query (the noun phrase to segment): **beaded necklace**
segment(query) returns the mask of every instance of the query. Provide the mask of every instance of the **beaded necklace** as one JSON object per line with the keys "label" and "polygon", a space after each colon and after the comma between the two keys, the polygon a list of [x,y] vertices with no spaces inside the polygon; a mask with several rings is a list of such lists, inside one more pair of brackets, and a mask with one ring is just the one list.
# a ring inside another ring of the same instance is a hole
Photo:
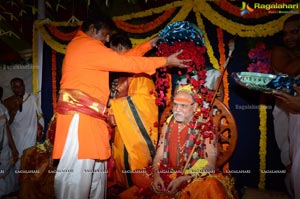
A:
{"label": "beaded necklace", "polygon": [[[195,142],[195,140],[199,131],[198,129],[193,129],[189,127],[189,124],[185,124],[187,125],[184,127],[188,127],[188,132],[186,137],[184,138],[185,140],[184,144],[182,144],[179,142],[180,138],[180,132],[178,132],[177,142],[177,157],[181,157],[176,162],[177,165],[184,165],[187,160],[187,158],[191,151]],[[167,166],[169,165],[169,154],[170,156],[169,145],[171,144],[169,141],[170,135],[176,121],[172,117],[171,121],[169,121],[165,137],[164,144],[165,142],[164,149],[162,163],[162,165]],[[200,158],[202,153],[201,146],[198,146],[197,149],[192,158],[189,165],[191,166],[192,165]],[[178,143],[180,143],[179,147]]]}
{"label": "beaded necklace", "polygon": [[184,143],[181,147],[181,131],[182,131],[187,127],[186,124],[183,124],[183,125],[181,128],[179,123],[178,122],[178,129],[177,133],[178,131],[177,138],[177,149],[176,162],[176,166],[180,166],[180,162],[181,164],[183,160],[183,155],[182,155],[184,151],[186,144],[185,140]]}

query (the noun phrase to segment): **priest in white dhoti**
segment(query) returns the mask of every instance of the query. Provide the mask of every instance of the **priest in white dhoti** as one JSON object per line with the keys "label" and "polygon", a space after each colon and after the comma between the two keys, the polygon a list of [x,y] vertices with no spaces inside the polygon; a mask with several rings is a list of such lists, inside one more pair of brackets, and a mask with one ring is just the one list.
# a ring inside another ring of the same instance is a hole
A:
{"label": "priest in white dhoti", "polygon": [[[11,80],[11,88],[14,94],[14,95],[8,98],[4,102],[4,104],[7,108],[9,112],[10,118],[9,122],[12,135],[20,157],[22,156],[24,150],[35,145],[36,145],[38,134],[38,125],[44,127],[44,121],[42,116],[42,112],[37,102],[37,98],[34,94],[25,92],[25,85],[23,80],[19,78],[15,78]],[[15,170],[19,170],[20,166],[20,161],[18,161],[15,166]]]}

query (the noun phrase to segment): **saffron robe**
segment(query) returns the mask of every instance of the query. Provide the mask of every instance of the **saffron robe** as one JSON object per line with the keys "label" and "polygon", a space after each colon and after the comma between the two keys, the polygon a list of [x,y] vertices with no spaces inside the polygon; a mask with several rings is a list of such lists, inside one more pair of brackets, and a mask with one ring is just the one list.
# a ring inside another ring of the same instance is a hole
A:
{"label": "saffron robe", "polygon": [[[192,180],[180,191],[173,195],[169,195],[163,194],[157,195],[148,191],[143,193],[147,193],[147,198],[156,199],[171,199],[173,198],[180,199],[230,199],[237,198],[237,194],[234,188],[233,179],[232,181],[231,177],[221,173],[211,173],[203,177],[198,177]],[[176,123],[171,128],[170,133],[168,138],[169,142],[168,144],[169,150],[168,162],[169,168],[168,170],[174,169],[177,171],[182,170],[184,166],[184,161],[180,161],[184,159],[184,152],[180,150],[180,154],[176,153],[178,145],[183,146],[185,142],[187,134],[188,129],[186,126],[180,133],[180,140],[178,140],[178,127]],[[135,185],[125,191],[118,196],[122,199],[126,199],[128,198],[135,199],[142,198],[138,196],[144,189],[148,190],[153,180],[149,174],[143,173],[133,173],[133,180]],[[178,159],[177,154],[179,155],[180,167],[177,166]]]}
{"label": "saffron robe", "polygon": [[[138,74],[128,78],[128,90],[127,97],[123,97],[111,100],[111,109],[114,115],[117,124],[113,144],[113,157],[115,161],[116,169],[114,173],[114,181],[125,186],[130,186],[131,182],[130,171],[146,167],[153,162],[152,161],[155,154],[155,147],[157,142],[158,134],[157,127],[154,126],[158,118],[158,108],[155,102],[155,96],[150,92],[155,90],[155,86],[150,75],[144,74]],[[141,56],[146,52],[151,49],[150,43],[146,42],[126,52],[125,55],[134,55]]]}

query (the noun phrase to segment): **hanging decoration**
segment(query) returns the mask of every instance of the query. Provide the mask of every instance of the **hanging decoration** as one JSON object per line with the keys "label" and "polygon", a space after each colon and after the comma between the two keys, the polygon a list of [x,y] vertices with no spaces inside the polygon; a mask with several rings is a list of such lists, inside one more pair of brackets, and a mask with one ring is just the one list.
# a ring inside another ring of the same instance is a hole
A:
{"label": "hanging decoration", "polygon": [[[225,70],[224,69],[224,65],[226,61],[225,50],[225,46],[223,37],[223,33],[222,29],[218,28],[217,30],[218,42],[218,46],[220,58],[219,64],[220,62],[221,71]],[[228,71],[226,70],[224,74],[223,81],[224,98],[223,102],[228,108],[229,106],[229,90],[228,75]]]}
{"label": "hanging decoration", "polygon": [[[204,32],[205,44],[207,51],[207,52],[210,62],[214,68],[219,69],[220,69],[220,67],[217,59],[214,54],[214,51],[207,34],[208,33]],[[197,11],[196,16],[197,23],[200,29],[205,30],[205,27],[199,12],[198,13]]]}
{"label": "hanging decoration", "polygon": [[[265,172],[261,172],[266,170],[266,166],[267,144],[267,115],[266,96],[263,92],[260,97],[259,114],[259,129],[260,133],[259,148],[259,156],[260,160],[259,162],[260,172],[258,188],[263,189],[265,188],[265,184],[266,176]],[[266,49],[266,45],[262,42],[258,42],[255,47],[255,48],[250,49],[248,53],[248,56],[251,61],[247,69],[248,71],[252,72],[267,73],[271,72],[271,51]]]}
{"label": "hanging decoration", "polygon": [[196,0],[195,0],[195,4],[197,7],[200,13],[205,17],[213,24],[225,30],[229,33],[233,35],[237,35],[241,37],[263,37],[270,36],[278,32],[282,29],[282,26],[283,22],[292,14],[287,14],[283,15],[277,19],[262,24],[252,25],[247,25],[232,21],[232,20],[226,18],[213,9],[206,1]]}
{"label": "hanging decoration", "polygon": [[260,123],[259,128],[260,132],[259,149],[259,158],[260,156],[259,167],[261,172],[260,173],[258,187],[261,189],[265,189],[266,173],[262,171],[264,171],[266,170],[266,166],[267,144],[267,111],[267,107],[262,101],[259,107],[259,115]]}
{"label": "hanging decoration", "polygon": [[75,35],[77,33],[78,29],[78,28],[73,31],[69,32],[66,33],[59,30],[58,30],[57,26],[54,26],[49,24],[45,26],[47,27],[47,28],[52,35],[60,40],[69,42]]}
{"label": "hanging decoration", "polygon": [[168,20],[174,12],[175,12],[176,8],[172,8],[172,9],[166,11],[161,15],[154,20],[145,24],[130,24],[124,21],[120,20],[116,20],[115,23],[117,27],[129,33],[140,33],[138,34],[145,33],[151,31],[160,26]]}

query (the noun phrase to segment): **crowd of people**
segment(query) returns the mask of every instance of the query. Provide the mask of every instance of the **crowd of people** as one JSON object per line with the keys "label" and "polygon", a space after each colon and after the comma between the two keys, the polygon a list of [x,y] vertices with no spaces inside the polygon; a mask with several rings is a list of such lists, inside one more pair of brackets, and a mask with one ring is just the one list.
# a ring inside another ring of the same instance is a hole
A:
{"label": "crowd of people", "polygon": [[[160,133],[155,123],[158,119],[158,107],[155,101],[155,96],[149,94],[156,89],[152,77],[157,68],[170,67],[188,68],[189,59],[180,59],[181,49],[167,57],[144,57],[145,53],[155,47],[158,36],[133,48],[129,38],[123,34],[111,35],[114,25],[109,18],[99,16],[86,19],[77,33],[67,47],[63,63],[59,95],[56,110],[56,131],[52,157],[59,160],[54,179],[55,198],[62,199],[105,198],[107,194],[107,170],[112,175],[111,186],[118,184],[128,190],[120,194],[120,198],[196,198],[238,198],[232,178],[216,168],[218,152],[218,140],[213,130],[208,128],[203,132],[191,125],[199,109],[198,92],[186,79],[178,81],[173,97],[172,114],[165,122]],[[20,167],[20,160],[25,150],[35,145],[45,131],[42,113],[36,95],[26,92],[24,81],[20,78],[13,78],[10,83],[13,95],[2,101],[3,90],[1,87],[0,118],[0,197],[19,190],[18,171]],[[272,92],[277,101],[273,112],[275,135],[281,154],[282,162],[289,172],[286,179],[287,190],[292,198],[300,198],[299,162],[300,158],[300,137],[297,132],[300,122],[300,89],[294,84],[295,95],[291,95],[278,91]],[[272,66],[275,73],[283,73],[296,78],[300,72],[300,15],[294,15],[285,21],[283,28],[283,39],[285,46],[275,47],[272,52]],[[206,70],[205,86],[210,90],[215,90],[221,74],[218,70]],[[125,171],[134,171],[141,170],[147,171],[138,175]],[[107,165],[110,160],[114,163],[111,170]],[[203,119],[196,121],[202,124],[210,121]],[[168,176],[160,169],[172,171]],[[127,189],[135,184],[136,190]],[[109,43],[109,48],[104,44]]]}

